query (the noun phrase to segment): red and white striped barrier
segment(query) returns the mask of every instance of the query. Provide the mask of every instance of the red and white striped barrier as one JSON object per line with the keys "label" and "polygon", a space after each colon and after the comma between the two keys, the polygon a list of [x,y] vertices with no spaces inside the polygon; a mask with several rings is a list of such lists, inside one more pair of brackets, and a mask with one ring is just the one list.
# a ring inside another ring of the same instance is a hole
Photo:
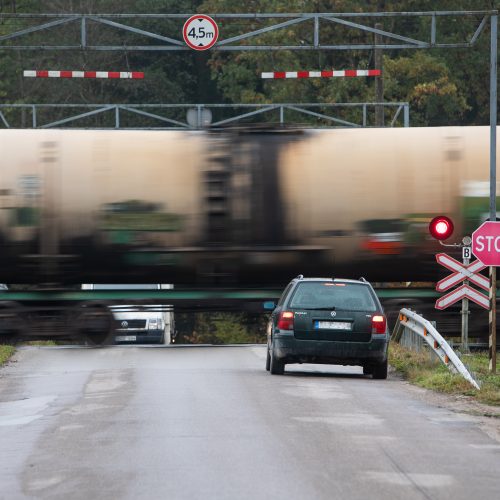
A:
{"label": "red and white striped barrier", "polygon": [[36,70],[26,70],[22,73],[24,77],[46,78],[90,78],[113,79],[144,79],[144,72],[122,72],[100,71],[58,71]]}
{"label": "red and white striped barrier", "polygon": [[371,70],[347,70],[315,71],[278,72],[265,72],[261,73],[261,78],[266,79],[282,79],[305,78],[321,78],[344,77],[360,77],[381,76],[381,70],[375,69]]}

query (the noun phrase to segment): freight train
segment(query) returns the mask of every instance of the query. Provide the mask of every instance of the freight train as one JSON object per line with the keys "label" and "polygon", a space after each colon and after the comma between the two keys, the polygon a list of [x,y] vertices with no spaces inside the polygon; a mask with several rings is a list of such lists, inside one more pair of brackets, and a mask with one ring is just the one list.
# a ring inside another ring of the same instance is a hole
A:
{"label": "freight train", "polygon": [[[280,288],[296,274],[366,278],[376,282],[435,281],[440,275],[433,255],[440,249],[427,233],[427,222],[437,214],[447,214],[455,221],[457,240],[477,227],[488,215],[489,129],[485,127],[446,127],[436,128],[366,129],[327,129],[249,128],[208,131],[0,130],[0,281],[30,290],[71,290],[83,283],[170,283],[198,290]],[[14,301],[0,301],[0,325],[15,323]]]}

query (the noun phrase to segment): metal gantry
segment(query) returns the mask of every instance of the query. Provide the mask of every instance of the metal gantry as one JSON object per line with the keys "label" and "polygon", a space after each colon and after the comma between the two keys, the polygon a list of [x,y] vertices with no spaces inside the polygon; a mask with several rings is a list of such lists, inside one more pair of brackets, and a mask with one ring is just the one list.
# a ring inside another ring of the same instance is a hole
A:
{"label": "metal gantry", "polygon": [[[389,49],[462,48],[472,47],[497,11],[436,11],[432,12],[312,13],[266,13],[236,14],[222,13],[210,14],[221,26],[221,35],[212,50],[228,51],[273,50],[334,50]],[[176,51],[191,50],[181,38],[182,23],[189,18],[191,14],[31,14],[16,14],[0,13],[0,49],[25,50],[59,50]],[[412,36],[406,33],[407,27],[398,32],[392,29],[378,29],[370,25],[388,18],[409,20],[420,18],[429,19],[426,37]],[[439,21],[446,23],[450,18],[475,20],[475,26],[468,38],[457,42],[444,39]],[[372,39],[362,43],[347,44],[341,38],[336,42],[333,26],[364,33],[372,38],[375,33],[388,41],[376,44]],[[270,33],[283,36],[283,42],[271,41],[265,36]],[[114,37],[114,41],[99,41],[103,34]],[[64,33],[65,43],[60,42],[62,26],[67,29]],[[224,33],[239,32],[240,33],[224,37]],[[43,34],[43,38],[36,38],[35,34]]]}
{"label": "metal gantry", "polygon": [[[410,123],[408,102],[384,103],[360,102],[362,103],[287,103],[265,104],[0,104],[0,128],[10,128],[18,125],[24,112],[23,127],[32,128],[58,128],[62,127],[83,128],[110,128],[119,129],[130,128],[153,129],[196,129],[226,127],[234,124],[255,123],[298,124],[297,116],[306,116],[315,118],[314,123],[299,123],[303,127],[366,127],[373,123],[369,118],[369,112],[373,113],[378,106],[391,110],[390,126],[402,125],[408,128]],[[358,122],[336,117],[332,113],[340,110],[357,110]],[[59,120],[44,121],[43,111],[59,110],[68,114]],[[85,124],[82,120],[99,115],[108,117],[107,125]],[[142,123],[134,122],[134,118],[142,117]],[[8,112],[18,113],[10,119]],[[148,119],[149,126],[144,124],[144,118]],[[126,125],[122,118],[126,115]]]}

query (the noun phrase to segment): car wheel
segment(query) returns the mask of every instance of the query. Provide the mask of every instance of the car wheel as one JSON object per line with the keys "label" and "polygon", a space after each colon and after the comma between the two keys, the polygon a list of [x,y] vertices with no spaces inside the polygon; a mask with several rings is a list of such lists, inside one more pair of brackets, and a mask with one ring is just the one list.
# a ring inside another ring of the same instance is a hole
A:
{"label": "car wheel", "polygon": [[285,364],[284,362],[276,357],[274,353],[274,350],[271,350],[270,357],[270,370],[271,374],[283,375],[284,374]]}
{"label": "car wheel", "polygon": [[366,375],[371,375],[373,372],[373,366],[370,364],[364,364],[363,367],[363,374]]}
{"label": "car wheel", "polygon": [[373,379],[385,379],[387,378],[388,370],[388,362],[386,359],[384,362],[375,364],[373,367],[373,371],[372,373]]}
{"label": "car wheel", "polygon": [[270,369],[271,358],[270,355],[269,347],[267,347],[266,362],[266,370],[269,371]]}

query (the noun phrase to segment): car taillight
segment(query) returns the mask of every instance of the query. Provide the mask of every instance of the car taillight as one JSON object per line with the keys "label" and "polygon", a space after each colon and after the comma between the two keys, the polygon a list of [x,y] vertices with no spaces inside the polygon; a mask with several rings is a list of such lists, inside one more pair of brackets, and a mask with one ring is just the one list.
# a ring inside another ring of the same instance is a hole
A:
{"label": "car taillight", "polygon": [[284,311],[280,313],[277,326],[281,330],[293,330],[294,324],[294,313],[289,311]]}
{"label": "car taillight", "polygon": [[374,315],[372,318],[372,333],[377,334],[385,334],[386,330],[387,323],[386,321],[386,317],[382,315]]}

